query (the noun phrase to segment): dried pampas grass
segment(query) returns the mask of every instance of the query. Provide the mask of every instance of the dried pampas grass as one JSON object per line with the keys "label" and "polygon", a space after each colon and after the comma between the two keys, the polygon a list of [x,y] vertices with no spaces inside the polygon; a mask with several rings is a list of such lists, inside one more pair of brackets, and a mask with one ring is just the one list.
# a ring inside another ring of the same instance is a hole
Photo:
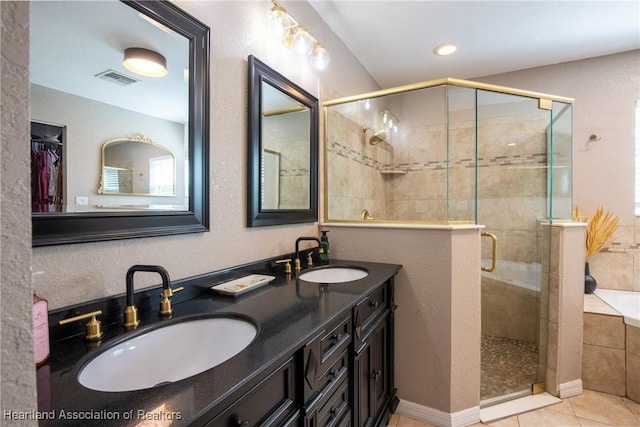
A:
{"label": "dried pampas grass", "polygon": [[618,216],[609,211],[604,212],[604,208],[599,205],[593,215],[585,218],[583,218],[581,210],[579,206],[575,205],[573,209],[573,220],[587,223],[586,234],[586,258],[588,259],[602,249],[613,235],[617,228],[619,220]]}

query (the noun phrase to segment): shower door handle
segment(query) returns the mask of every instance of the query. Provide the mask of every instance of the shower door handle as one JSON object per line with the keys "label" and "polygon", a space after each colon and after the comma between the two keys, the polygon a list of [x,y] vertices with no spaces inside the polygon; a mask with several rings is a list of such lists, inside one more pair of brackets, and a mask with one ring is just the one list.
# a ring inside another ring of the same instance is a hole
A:
{"label": "shower door handle", "polygon": [[482,232],[481,235],[483,237],[489,237],[492,241],[492,258],[491,267],[481,267],[481,270],[487,272],[492,272],[494,271],[496,267],[497,257],[497,239],[496,235],[490,232]]}

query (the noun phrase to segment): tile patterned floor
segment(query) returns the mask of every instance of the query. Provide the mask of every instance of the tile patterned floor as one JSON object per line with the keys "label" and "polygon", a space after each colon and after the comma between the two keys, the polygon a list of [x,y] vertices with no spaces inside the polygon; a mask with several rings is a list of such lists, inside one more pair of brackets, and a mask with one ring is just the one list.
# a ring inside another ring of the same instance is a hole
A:
{"label": "tile patterned floor", "polygon": [[520,391],[531,389],[531,384],[537,382],[538,364],[538,353],[535,344],[526,342],[503,338],[483,335],[481,341],[481,384],[480,399],[484,400]]}
{"label": "tile patterned floor", "polygon": [[[585,390],[582,395],[569,398],[560,403],[548,407],[514,416],[487,424],[479,423],[470,427],[481,427],[486,425],[497,427],[593,427],[602,426],[625,427],[640,427],[640,404],[628,399],[588,390]],[[395,413],[389,422],[388,427],[435,427],[429,424],[405,417]]]}

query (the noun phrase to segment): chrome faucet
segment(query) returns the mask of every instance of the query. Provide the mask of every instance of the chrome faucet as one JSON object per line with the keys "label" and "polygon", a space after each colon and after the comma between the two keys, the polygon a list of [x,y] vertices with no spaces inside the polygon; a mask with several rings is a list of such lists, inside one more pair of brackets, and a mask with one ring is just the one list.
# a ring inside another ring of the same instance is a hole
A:
{"label": "chrome faucet", "polygon": [[319,238],[315,237],[300,237],[296,239],[295,248],[295,255],[294,262],[295,266],[294,268],[297,273],[301,270],[301,265],[299,257],[299,243],[302,241],[313,241],[317,242],[319,248],[321,247],[321,243]]}
{"label": "chrome faucet", "polygon": [[126,276],[126,307],[124,313],[124,327],[127,329],[134,329],[139,325],[138,312],[134,300],[134,288],[133,277],[135,272],[154,272],[159,274],[162,279],[162,289],[159,314],[162,316],[170,316],[172,312],[171,302],[169,298],[173,295],[173,292],[178,292],[184,288],[171,289],[170,284],[170,278],[168,272],[164,267],[151,265],[134,265],[128,269]]}

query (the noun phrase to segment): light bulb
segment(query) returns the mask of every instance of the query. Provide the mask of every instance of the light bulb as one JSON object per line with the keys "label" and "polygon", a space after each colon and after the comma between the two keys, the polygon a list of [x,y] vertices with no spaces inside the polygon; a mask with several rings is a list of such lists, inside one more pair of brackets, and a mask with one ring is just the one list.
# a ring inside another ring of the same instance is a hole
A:
{"label": "light bulb", "polygon": [[275,4],[271,11],[269,17],[271,26],[276,35],[281,38],[285,37],[290,28],[294,25],[290,16],[283,7]]}
{"label": "light bulb", "polygon": [[312,37],[305,29],[299,26],[293,35],[292,44],[293,49],[300,55],[307,55],[311,52],[314,47],[315,40]]}
{"label": "light bulb", "polygon": [[366,99],[364,103],[364,107],[367,111],[371,110],[371,103],[369,99]]}
{"label": "light bulb", "polygon": [[330,62],[330,56],[327,50],[323,46],[318,43],[316,43],[311,56],[311,62],[314,67],[318,70],[322,70],[326,69]]}

